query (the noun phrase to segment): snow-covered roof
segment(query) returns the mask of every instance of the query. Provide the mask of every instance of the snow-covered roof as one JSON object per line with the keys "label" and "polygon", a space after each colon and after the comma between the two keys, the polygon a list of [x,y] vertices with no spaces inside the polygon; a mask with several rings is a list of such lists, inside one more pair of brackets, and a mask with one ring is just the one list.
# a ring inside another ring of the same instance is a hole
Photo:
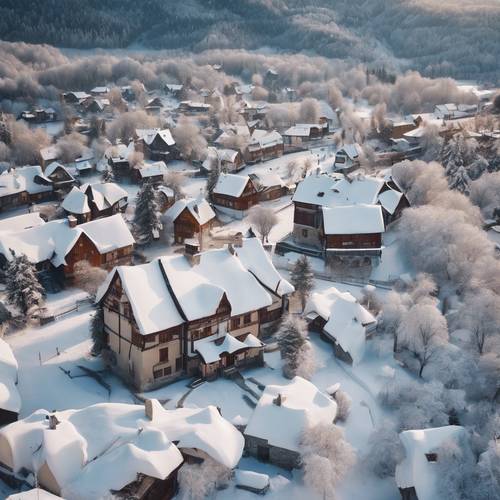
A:
{"label": "snow-covered roof", "polygon": [[385,232],[385,226],[381,207],[377,205],[369,205],[359,204],[353,205],[326,207],[322,207],[324,231],[326,235],[368,234]]}
{"label": "snow-covered roof", "polygon": [[166,186],[160,185],[162,186],[158,186],[157,190],[162,193],[169,198],[173,198],[174,196],[174,192],[172,188]]}
{"label": "snow-covered roof", "polygon": [[285,184],[280,176],[276,173],[258,173],[256,174],[250,174],[250,178],[253,180],[256,180],[260,187],[265,188],[276,187],[274,186],[284,187]]}
{"label": "snow-covered roof", "polygon": [[17,379],[18,365],[10,346],[0,337],[0,409],[7,410],[12,412],[19,413],[21,406],[21,398],[17,386]]}
{"label": "snow-covered roof", "polygon": [[219,360],[224,353],[232,354],[238,351],[249,348],[247,345],[229,334],[224,335],[222,343],[212,339],[202,339],[194,342],[194,350],[202,357],[203,361],[207,364],[213,363]]}
{"label": "snow-covered roof", "polygon": [[221,173],[218,178],[216,185],[213,189],[213,193],[223,195],[239,198],[244,191],[250,179],[247,175],[239,175],[235,174]]}
{"label": "snow-covered roof", "polygon": [[268,474],[259,473],[252,471],[239,469],[235,469],[235,481],[237,485],[239,485],[252,488],[256,490],[263,490],[269,486],[270,482]]}
{"label": "snow-covered roof", "polygon": [[261,148],[266,148],[275,146],[283,143],[283,138],[280,133],[275,130],[271,131],[263,130],[259,129],[255,129],[251,137],[251,146],[257,146]]}
{"label": "snow-covered roof", "polygon": [[0,232],[7,231],[20,231],[26,229],[43,225],[45,222],[40,216],[39,212],[29,212],[31,213],[23,214],[19,215],[0,220]]}
{"label": "snow-covered roof", "polygon": [[199,198],[187,198],[176,201],[164,214],[174,222],[182,212],[186,207],[200,225],[204,225],[215,217],[215,213],[209,203],[205,198],[197,197]]}
{"label": "snow-covered roof", "polygon": [[128,192],[117,184],[110,182],[108,183],[85,184],[80,187],[81,191],[85,193],[90,190],[92,194],[93,200],[99,210],[103,210],[112,206],[119,202],[121,200],[128,200]]}
{"label": "snow-covered roof", "polygon": [[50,177],[57,169],[61,169],[66,172],[71,179],[73,179],[73,178],[65,166],[60,163],[56,161],[57,162],[51,162],[45,169],[44,174],[46,177]]}
{"label": "snow-covered roof", "polygon": [[146,335],[165,330],[182,324],[184,320],[178,311],[168,289],[158,260],[149,263],[135,266],[118,266],[110,273],[98,291],[96,299],[98,302],[104,296],[114,276],[118,274],[124,290],[131,305],[133,314],[141,334]]}
{"label": "snow-covered roof", "polygon": [[55,145],[51,145],[41,149],[40,154],[43,160],[45,161],[54,160],[58,158],[60,154],[60,152],[59,148]]}
{"label": "snow-covered roof", "polygon": [[167,165],[162,161],[158,161],[153,163],[145,165],[139,169],[139,173],[142,179],[146,178],[164,175],[168,172]]}
{"label": "snow-covered roof", "polygon": [[311,128],[321,128],[321,125],[305,124],[296,124],[286,130],[283,134],[285,136],[292,136],[309,137],[311,132]]}
{"label": "snow-covered roof", "polygon": [[143,140],[149,146],[155,139],[158,135],[169,147],[175,145],[175,141],[172,136],[170,129],[151,128],[153,129],[136,129],[136,134],[138,138]]}
{"label": "snow-covered roof", "polygon": [[378,199],[381,205],[388,213],[392,215],[396,209],[400,201],[403,196],[403,193],[392,189],[389,189],[379,194]]}
{"label": "snow-covered roof", "polygon": [[35,488],[30,490],[12,494],[7,497],[6,500],[63,500],[62,498],[51,493],[45,490],[39,488]]}
{"label": "snow-covered roof", "polygon": [[[197,408],[181,408],[174,410],[165,410],[158,401],[152,400],[152,419],[146,417],[144,407],[139,405],[114,403],[103,403],[76,410],[67,410],[55,413],[59,422],[55,429],[49,429],[48,411],[40,410],[28,417],[1,429],[0,433],[10,448],[13,471],[18,472],[22,467],[35,473],[46,462],[65,498],[104,498],[113,490],[119,490],[137,479],[137,473],[164,480],[184,461],[180,450],[200,450],[227,467],[233,468],[238,462],[243,451],[244,439],[234,426],[222,417],[215,407]],[[33,460],[33,450],[38,450],[36,460]]]}
{"label": "snow-covered roof", "polygon": [[50,260],[56,267],[65,264],[65,258],[72,248],[82,233],[86,234],[95,245],[97,250],[102,254],[120,248],[132,245],[135,241],[120,213],[109,217],[99,219],[71,228],[66,220],[55,220],[39,226],[19,231],[6,231],[0,234],[0,251],[8,260],[12,259],[10,248],[18,255],[24,254],[34,264]]}
{"label": "snow-covered roof", "polygon": [[349,159],[353,160],[358,158],[362,151],[361,147],[358,143],[354,143],[352,144],[348,144],[344,145],[341,149],[337,151],[337,155],[346,155]]}
{"label": "snow-covered roof", "polygon": [[108,93],[110,89],[106,86],[98,86],[91,89],[92,94],[93,93]]}
{"label": "snow-covered roof", "polygon": [[348,292],[341,292],[334,287],[332,287],[320,293],[313,293],[308,301],[304,310],[304,314],[306,318],[313,319],[318,316],[322,317],[326,322],[324,327],[324,331],[327,335],[336,340],[343,350],[349,353],[355,363],[361,360],[364,353],[366,330],[366,326],[373,324],[377,321],[370,312],[357,302],[353,295]]}
{"label": "snow-covered roof", "polygon": [[294,287],[280,275],[272,262],[270,255],[266,251],[258,238],[243,238],[241,246],[235,248],[236,254],[244,266],[249,271],[265,286],[279,296],[292,293],[294,292]]}
{"label": "snow-covered roof", "polygon": [[61,205],[63,209],[72,214],[85,214],[90,212],[90,208],[88,202],[87,195],[78,188],[74,186],[64,199]]}
{"label": "snow-covered roof", "polygon": [[[45,176],[40,166],[25,166],[11,169],[10,171],[4,171],[0,176],[0,197],[2,197],[18,193],[25,191],[31,194],[34,194],[53,190],[52,181]],[[45,182],[45,184],[36,182],[37,177]]]}
{"label": "snow-covered roof", "polygon": [[[299,452],[301,436],[306,427],[320,423],[327,424],[333,424],[337,411],[337,406],[336,402],[310,382],[298,376],[285,385],[267,385],[251,417],[245,430],[245,435],[251,436],[266,440],[271,445],[293,451]],[[276,404],[278,396],[281,396],[281,405]]]}
{"label": "snow-covered roof", "polygon": [[[434,453],[446,442],[450,440],[463,447],[467,438],[466,430],[460,426],[451,425],[442,427],[417,430],[410,430],[400,433],[400,438],[405,450],[405,458],[396,467],[395,479],[399,489],[414,487],[419,500],[435,500],[440,498],[438,490],[439,477],[436,463],[428,461],[426,454]],[[439,461],[439,455],[436,460]]]}

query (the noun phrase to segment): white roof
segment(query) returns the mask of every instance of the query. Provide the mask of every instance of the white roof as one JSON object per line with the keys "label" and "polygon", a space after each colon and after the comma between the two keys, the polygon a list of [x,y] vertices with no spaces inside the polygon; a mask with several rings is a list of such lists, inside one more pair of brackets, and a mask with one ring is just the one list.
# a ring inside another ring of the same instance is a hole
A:
{"label": "white roof", "polygon": [[385,226],[381,207],[377,205],[360,205],[355,205],[328,207],[323,207],[323,222],[325,234],[330,235],[364,234],[381,233],[385,232]]}
{"label": "white roof", "polygon": [[233,174],[221,173],[218,178],[217,182],[213,190],[213,193],[223,195],[239,198],[244,191],[250,179],[248,175],[241,175]]}
{"label": "white roof", "polygon": [[123,199],[128,200],[128,192],[117,184],[111,182],[107,183],[85,184],[80,187],[81,192],[86,192],[89,188],[92,192],[94,202],[99,210],[103,210],[112,206],[116,203]]}
{"label": "white roof", "polygon": [[169,198],[173,198],[174,196],[174,192],[172,188],[161,185],[162,186],[158,186],[157,190],[162,193]]}
{"label": "white roof", "polygon": [[170,129],[151,128],[153,129],[136,129],[136,134],[138,138],[143,140],[148,145],[150,145],[158,135],[169,147],[175,145],[175,141],[172,136]]}
{"label": "white roof", "polygon": [[349,158],[352,160],[357,159],[361,153],[361,147],[358,143],[355,143],[351,144],[347,144],[342,147],[338,152],[337,150],[337,155],[340,154],[344,154]]}
{"label": "white roof", "polygon": [[79,188],[74,186],[64,199],[61,205],[63,209],[72,214],[85,214],[90,212],[90,208],[88,204],[88,200],[86,194],[79,189]]}
{"label": "white roof", "polygon": [[139,173],[142,178],[147,178],[166,174],[168,171],[166,164],[162,161],[158,161],[151,164],[145,165],[139,169]]}
{"label": "white roof", "polygon": [[436,468],[436,463],[427,461],[426,454],[433,453],[446,442],[450,440],[464,447],[466,438],[466,431],[463,427],[450,425],[442,427],[417,430],[410,430],[400,433],[400,438],[405,450],[405,457],[401,463],[397,465],[395,479],[399,488],[407,488],[414,487],[419,500],[437,500],[440,496],[438,491],[439,475],[439,469]]}
{"label": "white roof", "polygon": [[58,158],[60,154],[60,152],[59,148],[55,145],[51,145],[40,150],[40,154],[43,160],[45,161],[50,160],[54,160]]}
{"label": "white roof", "polygon": [[205,363],[208,364],[218,361],[223,353],[233,354],[235,352],[248,348],[247,345],[229,334],[224,335],[222,343],[212,339],[202,339],[194,342],[194,350],[199,353]]}
{"label": "white roof", "polygon": [[242,242],[242,246],[235,248],[236,254],[246,269],[250,272],[265,286],[279,296],[292,293],[294,292],[294,287],[286,280],[281,276],[275,267],[268,252],[264,248],[258,238],[245,238]]}
{"label": "white roof", "polygon": [[276,145],[283,144],[283,139],[281,135],[276,130],[270,131],[258,129],[255,129],[251,137],[251,145],[255,146],[257,145],[262,148],[271,147]]}
{"label": "white roof", "polygon": [[357,302],[353,295],[348,292],[341,292],[334,287],[332,287],[320,293],[313,293],[306,305],[304,312],[305,316],[311,319],[319,316],[326,320],[324,331],[327,335],[336,340],[343,350],[349,353],[355,363],[360,361],[363,356],[365,344],[366,326],[375,323],[376,321],[372,314]]}
{"label": "white roof", "polygon": [[266,188],[278,186],[282,187],[286,186],[279,174],[273,173],[261,173],[263,174],[257,173],[259,174],[254,174],[258,182],[262,187]]}
{"label": "white roof", "polygon": [[283,135],[288,136],[292,136],[309,137],[309,136],[311,132],[311,128],[320,128],[321,126],[320,125],[306,124],[296,124],[296,125],[289,128],[283,133]]}
{"label": "white roof", "polygon": [[215,213],[209,203],[205,198],[197,197],[199,198],[187,198],[176,201],[164,214],[174,222],[186,207],[200,225],[203,225],[211,220],[215,217]]}
{"label": "white roof", "polygon": [[[284,385],[270,385],[266,387],[249,421],[244,434],[266,440],[271,445],[293,451],[299,452],[301,436],[307,426],[319,424],[333,424],[337,411],[337,406],[336,402],[310,382],[300,377],[296,376],[293,380]],[[279,394],[282,398],[281,406],[277,406],[274,402]]]}
{"label": "white roof", "polygon": [[378,197],[379,202],[384,209],[390,214],[392,215],[396,209],[403,195],[404,194],[400,192],[392,189],[389,189],[380,194]]}
{"label": "white roof", "polygon": [[105,86],[97,86],[92,89],[91,92],[96,93],[106,93],[110,91],[109,87]]}
{"label": "white roof", "polygon": [[146,335],[154,333],[180,325],[184,321],[177,309],[168,289],[161,269],[159,259],[149,263],[135,266],[118,266],[108,276],[105,282],[100,288],[97,294],[96,300],[100,301],[108,289],[113,277],[118,273],[124,290],[131,305],[133,314],[141,334]]}
{"label": "white roof", "polygon": [[[0,432],[10,446],[14,471],[18,472],[23,467],[33,472],[35,468],[47,463],[62,491],[62,495],[67,498],[104,498],[112,490],[119,490],[136,479],[138,472],[161,480],[166,478],[184,461],[179,450],[201,450],[226,467],[233,468],[241,457],[244,442],[243,437],[234,426],[224,419],[215,407],[197,408],[182,408],[174,410],[165,410],[157,401],[152,400],[153,417],[150,421],[145,415],[144,407],[139,405],[112,403],[101,403],[78,410],[59,411],[56,415],[60,423],[52,430],[48,429],[47,411],[39,410],[27,418],[4,427]],[[33,461],[33,450],[39,449],[37,460]]]}
{"label": "white roof", "polygon": [[0,232],[5,231],[20,231],[26,229],[43,225],[45,222],[40,216],[39,212],[32,212],[25,214],[15,216],[0,220]]}
{"label": "white roof", "polygon": [[35,488],[30,490],[12,494],[7,497],[6,500],[61,500],[61,497],[55,495],[42,489],[38,488]]}
{"label": "white roof", "polygon": [[[0,176],[0,197],[2,197],[18,193],[25,191],[31,194],[34,194],[53,190],[52,181],[45,176],[40,166],[27,166],[23,167],[19,167],[3,172]],[[44,180],[49,184],[39,184],[34,181],[37,176]]]}
{"label": "white roof", "polygon": [[55,162],[51,162],[45,169],[44,174],[46,177],[50,177],[59,167],[63,170],[72,178],[71,174],[68,171],[65,166],[60,163],[56,161]]}
{"label": "white roof", "polygon": [[11,411],[19,414],[21,407],[21,398],[17,386],[17,380],[18,364],[10,347],[4,340],[0,338],[0,409]]}

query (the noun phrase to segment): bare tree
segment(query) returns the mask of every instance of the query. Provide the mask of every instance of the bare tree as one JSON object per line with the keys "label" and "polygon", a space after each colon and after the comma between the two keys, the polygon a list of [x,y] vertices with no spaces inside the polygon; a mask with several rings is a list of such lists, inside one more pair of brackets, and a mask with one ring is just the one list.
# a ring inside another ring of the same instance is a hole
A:
{"label": "bare tree", "polygon": [[183,188],[186,182],[186,176],[181,172],[174,171],[170,171],[164,175],[164,182],[165,186],[170,187],[174,193],[174,197],[176,201],[184,197],[184,193]]}
{"label": "bare tree", "polygon": [[81,156],[87,143],[87,138],[81,134],[76,132],[72,132],[69,134],[65,135],[58,140],[56,145],[59,151],[59,159],[64,163],[68,163],[73,161]]}
{"label": "bare tree", "polygon": [[114,143],[118,140],[124,143],[128,143],[133,137],[136,129],[145,128],[153,128],[158,126],[158,119],[149,115],[143,110],[137,110],[135,111],[129,111],[121,114],[113,120],[107,129],[108,138]]}
{"label": "bare tree", "polygon": [[248,218],[249,223],[256,228],[259,233],[260,233],[262,242],[268,241],[268,237],[270,233],[273,228],[278,222],[278,218],[276,214],[272,208],[271,208],[258,205],[253,207],[250,211]]}
{"label": "bare tree", "polygon": [[314,98],[305,98],[301,103],[299,109],[299,118],[300,122],[304,123],[315,124],[319,122],[320,106],[318,101]]}
{"label": "bare tree", "polygon": [[199,127],[192,119],[182,116],[179,120],[176,127],[172,130],[172,134],[183,157],[188,160],[200,160],[205,159],[207,147],[207,141],[203,136]]}
{"label": "bare tree", "polygon": [[106,278],[107,274],[106,270],[91,265],[87,260],[77,262],[74,266],[74,282],[76,286],[82,289],[92,296],[95,296],[99,287],[103,283]]}

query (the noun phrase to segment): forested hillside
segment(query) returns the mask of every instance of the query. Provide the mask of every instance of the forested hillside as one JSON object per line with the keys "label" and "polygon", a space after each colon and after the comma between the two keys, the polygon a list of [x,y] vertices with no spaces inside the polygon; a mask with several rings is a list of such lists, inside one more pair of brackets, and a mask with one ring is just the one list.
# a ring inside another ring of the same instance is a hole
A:
{"label": "forested hillside", "polygon": [[29,0],[4,0],[0,7],[0,39],[50,44],[62,47],[86,48],[99,47],[109,48],[126,47],[135,44],[152,48],[186,49],[200,51],[209,48],[240,48],[253,49],[265,46],[286,51],[309,50],[328,57],[346,58],[350,57],[368,62],[392,55],[426,74],[465,77],[481,75],[483,79],[498,80],[500,44],[500,3],[495,0],[422,0],[311,0],[307,2],[296,0],[196,0],[144,0],[140,2],[129,0],[47,0],[40,2]]}

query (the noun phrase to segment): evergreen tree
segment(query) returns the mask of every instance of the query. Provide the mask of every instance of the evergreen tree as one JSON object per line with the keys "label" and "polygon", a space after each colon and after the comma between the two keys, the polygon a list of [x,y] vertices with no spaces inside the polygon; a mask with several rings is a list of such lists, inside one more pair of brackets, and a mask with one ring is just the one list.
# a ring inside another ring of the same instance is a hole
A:
{"label": "evergreen tree", "polygon": [[297,373],[300,364],[303,351],[309,347],[307,343],[307,327],[305,321],[299,317],[289,314],[283,321],[280,327],[277,337],[278,344],[280,351],[281,357],[284,361],[283,370],[284,375],[289,378],[293,378]]}
{"label": "evergreen tree", "polygon": [[162,228],[162,223],[161,225],[159,208],[154,187],[151,182],[145,182],[138,193],[136,200],[136,206],[133,224],[134,226],[136,235],[140,243],[147,244],[153,240],[155,233],[159,233]]}
{"label": "evergreen tree", "polygon": [[96,356],[100,354],[107,346],[107,336],[104,330],[104,316],[102,307],[98,306],[97,310],[92,318],[90,326],[91,334],[92,341],[93,343],[91,351],[92,355]]}
{"label": "evergreen tree", "polygon": [[314,275],[309,261],[306,255],[302,255],[295,263],[291,273],[291,281],[301,301],[302,311],[304,308],[307,300],[314,285]]}
{"label": "evergreen tree", "polygon": [[25,255],[18,256],[11,250],[13,258],[9,264],[7,270],[6,289],[7,299],[9,303],[15,306],[24,314],[28,316],[33,316],[40,308],[44,301],[44,290],[38,279],[35,266],[31,264]]}
{"label": "evergreen tree", "polygon": [[210,199],[214,188],[218,181],[220,174],[220,168],[219,163],[217,159],[213,159],[211,162],[211,167],[207,177],[207,182],[206,187],[207,195]]}

